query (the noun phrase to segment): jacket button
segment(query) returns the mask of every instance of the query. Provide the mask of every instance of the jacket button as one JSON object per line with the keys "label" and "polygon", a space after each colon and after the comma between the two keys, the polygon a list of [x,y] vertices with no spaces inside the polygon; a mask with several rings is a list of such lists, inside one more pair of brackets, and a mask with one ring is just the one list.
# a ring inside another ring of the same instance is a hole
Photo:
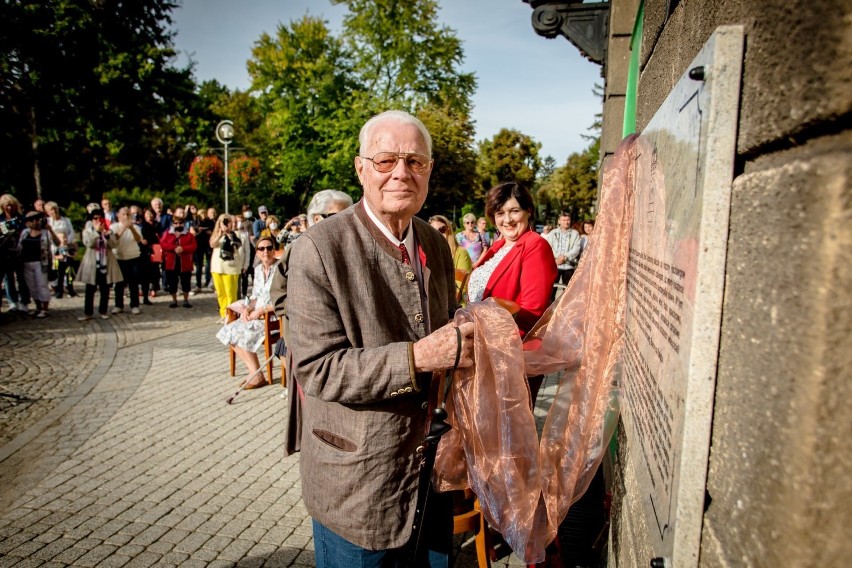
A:
{"label": "jacket button", "polygon": [[423,314],[419,313],[416,313],[414,317],[415,322],[420,323],[422,323],[424,320]]}
{"label": "jacket button", "polygon": [[405,274],[405,277],[408,281],[413,282],[415,279],[415,273],[410,271]]}

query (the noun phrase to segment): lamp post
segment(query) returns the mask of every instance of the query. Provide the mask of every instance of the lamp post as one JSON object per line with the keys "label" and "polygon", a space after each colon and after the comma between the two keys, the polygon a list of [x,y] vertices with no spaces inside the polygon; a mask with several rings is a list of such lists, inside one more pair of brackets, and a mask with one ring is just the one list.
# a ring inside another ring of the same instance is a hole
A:
{"label": "lamp post", "polygon": [[233,122],[230,120],[223,120],[216,126],[216,136],[218,140],[224,147],[224,174],[225,204],[225,214],[229,214],[228,185],[228,147],[234,136],[234,131]]}

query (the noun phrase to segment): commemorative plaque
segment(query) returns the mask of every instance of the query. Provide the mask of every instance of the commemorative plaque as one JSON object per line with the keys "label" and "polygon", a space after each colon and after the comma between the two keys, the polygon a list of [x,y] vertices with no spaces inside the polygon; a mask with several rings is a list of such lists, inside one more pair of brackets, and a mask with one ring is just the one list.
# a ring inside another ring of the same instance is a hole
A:
{"label": "commemorative plaque", "polygon": [[733,26],[718,28],[689,67],[637,141],[635,208],[628,271],[628,290],[623,411],[631,467],[624,473],[628,486],[639,493],[634,501],[643,511],[648,539],[658,563],[679,568],[697,566],[703,514],[724,280],[730,198],[735,152],[743,46],[743,28]]}

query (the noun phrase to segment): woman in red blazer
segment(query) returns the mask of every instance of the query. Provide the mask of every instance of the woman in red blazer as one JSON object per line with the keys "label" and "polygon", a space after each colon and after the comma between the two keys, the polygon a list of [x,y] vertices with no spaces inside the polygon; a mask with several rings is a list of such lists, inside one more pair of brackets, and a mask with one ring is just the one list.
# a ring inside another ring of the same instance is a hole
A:
{"label": "woman in red blazer", "polygon": [[[490,297],[509,300],[517,304],[520,308],[515,317],[521,338],[529,331],[549,305],[557,272],[555,261],[550,245],[532,229],[530,221],[534,211],[533,199],[527,190],[515,183],[504,183],[489,190],[486,199],[486,214],[502,235],[483,255],[471,275],[468,286],[469,301],[480,301]],[[528,377],[533,404],[543,377]]]}

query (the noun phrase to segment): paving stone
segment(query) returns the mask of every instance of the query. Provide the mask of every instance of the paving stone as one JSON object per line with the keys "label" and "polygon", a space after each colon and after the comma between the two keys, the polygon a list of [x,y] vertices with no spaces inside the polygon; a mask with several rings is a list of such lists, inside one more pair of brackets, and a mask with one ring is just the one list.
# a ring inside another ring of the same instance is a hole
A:
{"label": "paving stone", "polygon": [[163,535],[169,531],[168,527],[157,525],[152,525],[147,528],[133,537],[131,543],[143,546],[148,546],[158,541]]}
{"label": "paving stone", "polygon": [[148,568],[157,565],[162,556],[149,550],[141,553],[132,558],[125,566],[128,568]]}
{"label": "paving stone", "polygon": [[210,539],[210,535],[199,533],[192,533],[179,543],[175,545],[174,550],[178,552],[183,552],[192,555],[208,540]]}
{"label": "paving stone", "polygon": [[255,543],[245,540],[234,540],[223,550],[221,552],[220,556],[222,559],[229,560],[236,562],[243,558],[254,545]]}

